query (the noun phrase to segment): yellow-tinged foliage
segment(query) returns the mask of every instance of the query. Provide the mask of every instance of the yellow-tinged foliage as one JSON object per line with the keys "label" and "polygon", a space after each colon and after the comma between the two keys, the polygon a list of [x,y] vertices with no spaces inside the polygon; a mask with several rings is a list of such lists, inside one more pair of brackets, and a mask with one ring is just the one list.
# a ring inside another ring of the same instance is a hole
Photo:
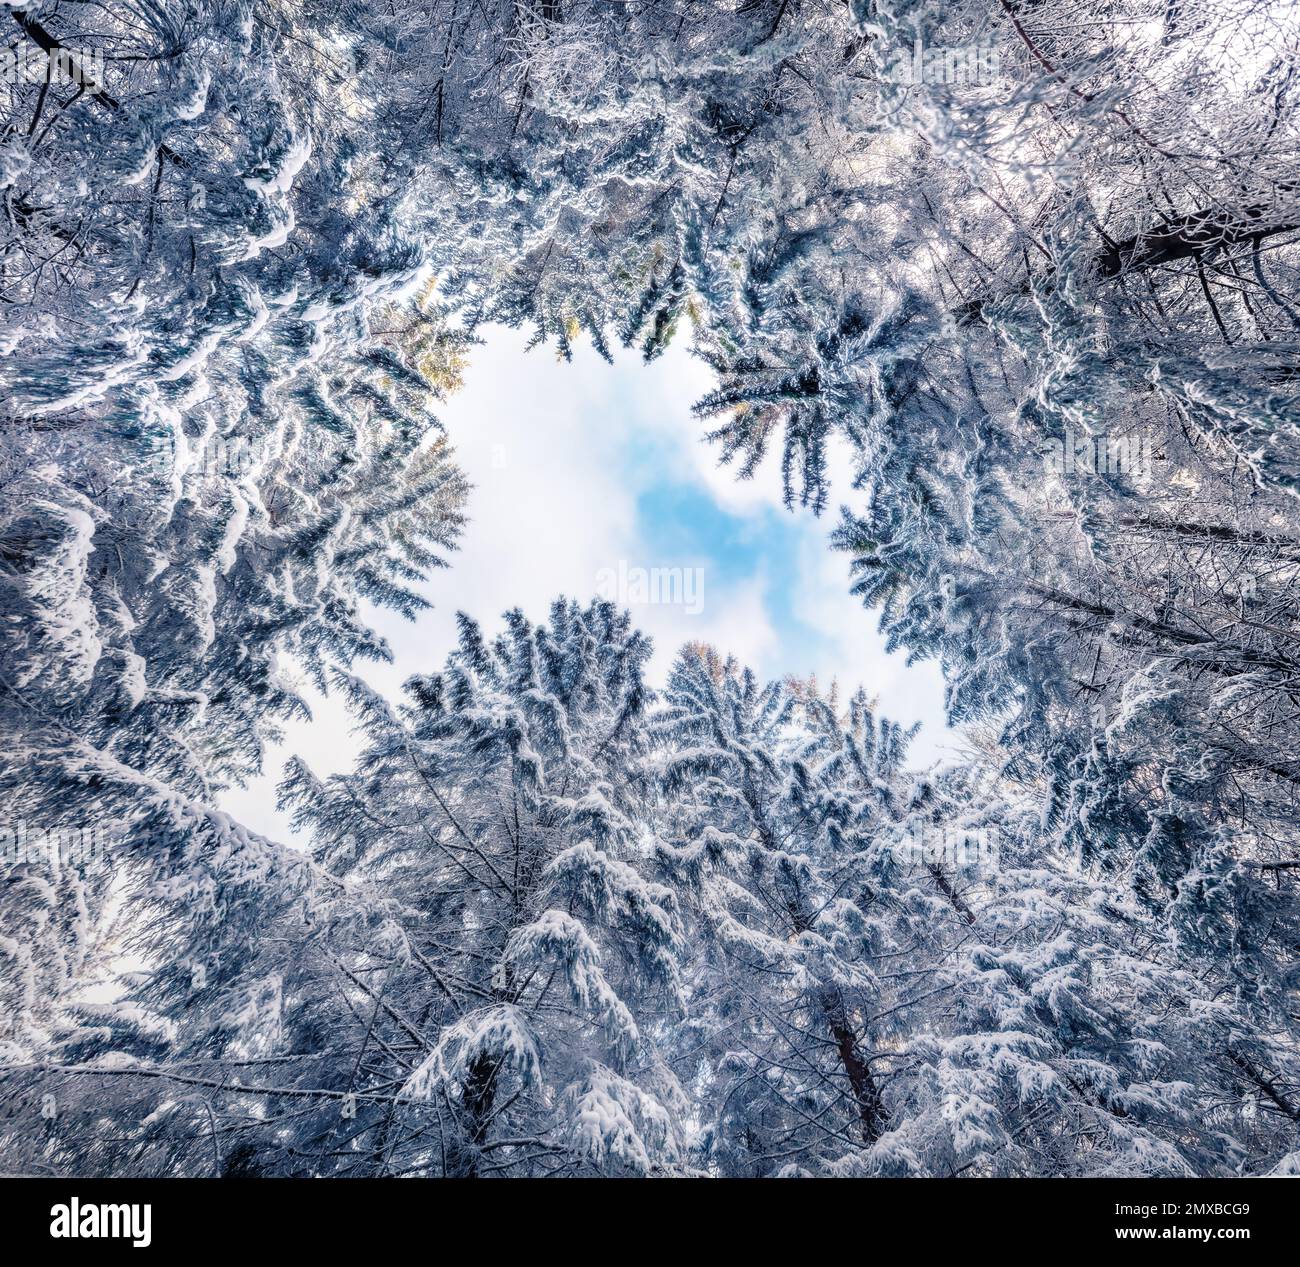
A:
{"label": "yellow-tinged foliage", "polygon": [[406,304],[389,304],[376,315],[375,332],[395,341],[408,363],[425,379],[435,397],[441,399],[462,388],[467,359],[462,342],[448,331],[439,317],[427,315],[437,283],[437,277],[432,275],[414,298]]}

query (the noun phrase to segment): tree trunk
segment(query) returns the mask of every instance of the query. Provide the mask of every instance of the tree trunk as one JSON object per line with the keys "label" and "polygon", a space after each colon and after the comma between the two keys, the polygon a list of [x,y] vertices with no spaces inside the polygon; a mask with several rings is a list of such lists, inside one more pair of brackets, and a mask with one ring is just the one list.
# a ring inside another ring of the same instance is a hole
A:
{"label": "tree trunk", "polygon": [[450,1168],[457,1177],[470,1178],[478,1177],[480,1148],[485,1138],[488,1122],[495,1099],[498,1065],[485,1054],[480,1054],[470,1066],[461,1098],[467,1119],[467,1147]]}
{"label": "tree trunk", "polygon": [[822,997],[821,1004],[843,1068],[850,1084],[860,1120],[864,1143],[871,1145],[879,1139],[888,1125],[888,1117],[879,1088],[875,1081],[868,1064],[859,1051],[856,1038],[848,1023],[843,1003],[837,994],[827,994]]}

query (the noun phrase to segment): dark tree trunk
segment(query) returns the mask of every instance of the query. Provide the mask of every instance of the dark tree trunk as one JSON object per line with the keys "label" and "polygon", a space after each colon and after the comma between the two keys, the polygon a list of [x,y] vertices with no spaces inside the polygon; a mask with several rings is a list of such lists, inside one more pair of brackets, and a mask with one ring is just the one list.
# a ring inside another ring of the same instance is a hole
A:
{"label": "dark tree trunk", "polygon": [[860,1120],[863,1140],[868,1145],[875,1143],[887,1127],[889,1119],[879,1088],[866,1061],[859,1050],[856,1037],[847,1020],[842,1000],[834,993],[822,997],[822,1007],[843,1068],[849,1082]]}
{"label": "dark tree trunk", "polygon": [[496,1093],[498,1064],[482,1053],[470,1065],[462,1095],[462,1103],[466,1117],[466,1146],[448,1167],[457,1177],[470,1178],[477,1177],[481,1156],[480,1149],[486,1137],[486,1132]]}

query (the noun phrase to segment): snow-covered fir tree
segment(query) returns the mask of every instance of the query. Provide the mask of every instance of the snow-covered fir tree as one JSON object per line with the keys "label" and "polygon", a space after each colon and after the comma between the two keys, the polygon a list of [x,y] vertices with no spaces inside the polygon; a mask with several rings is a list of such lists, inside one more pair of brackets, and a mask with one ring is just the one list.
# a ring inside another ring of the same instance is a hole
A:
{"label": "snow-covered fir tree", "polygon": [[494,638],[462,616],[460,644],[441,673],[412,677],[400,709],[337,669],[367,742],[352,772],[321,780],[295,760],[281,790],[318,844],[310,859],[168,801],[149,820],[159,845],[224,853],[206,888],[169,891],[153,877],[129,880],[118,923],[149,951],[116,1005],[70,1007],[43,1059],[10,1062],[6,1152],[28,1168],[116,1174],[317,1175],[1161,1175],[1265,1173],[1295,1150],[1295,1029],[1270,988],[1246,995],[1216,944],[1195,947],[1120,881],[1083,866],[1043,829],[1029,791],[1012,801],[994,763],[925,776],[905,772],[907,735],[856,694],[844,708],[800,681],[765,685],[709,646],[684,647],[662,700],[642,680],[650,645],[611,604],[558,601],[541,628],[512,611]]}

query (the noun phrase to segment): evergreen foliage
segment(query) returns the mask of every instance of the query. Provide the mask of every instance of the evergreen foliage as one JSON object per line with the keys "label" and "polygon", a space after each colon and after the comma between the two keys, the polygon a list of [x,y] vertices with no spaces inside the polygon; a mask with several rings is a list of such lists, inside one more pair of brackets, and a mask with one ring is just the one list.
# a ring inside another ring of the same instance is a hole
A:
{"label": "evergreen foliage", "polygon": [[[0,876],[0,1138],[5,1170],[108,1174],[1257,1174],[1294,1167],[1300,1100],[1295,1032],[1300,728],[1295,708],[1300,580],[1295,14],[1272,0],[1079,6],[985,0],[402,0],[382,10],[304,0],[92,4],[29,0],[0,9],[13,57],[53,56],[62,73],[8,75],[0,90],[0,717],[6,854]],[[893,646],[943,665],[951,720],[968,728],[967,759],[939,773],[908,769],[906,736],[859,694],[844,707],[802,683],[763,685],[712,647],[684,647],[661,697],[642,678],[649,644],[613,607],[558,601],[541,628],[512,611],[498,634],[463,619],[460,649],[394,706],[364,682],[364,663],[389,656],[366,607],[417,616],[462,527],[470,490],[432,408],[458,384],[478,331],[491,321],[525,328],[566,356],[579,338],[653,357],[686,336],[717,379],[697,409],[721,459],[747,479],[777,450],[787,503],[831,511],[830,454],[845,445],[855,468],[832,540]],[[282,784],[312,851],[260,839],[216,808],[218,793],[257,774],[285,719],[306,714],[301,678],[347,698],[367,739],[355,771],[320,781],[296,759]],[[24,832],[59,837],[109,834],[112,865],[69,865],[17,852]]]}

